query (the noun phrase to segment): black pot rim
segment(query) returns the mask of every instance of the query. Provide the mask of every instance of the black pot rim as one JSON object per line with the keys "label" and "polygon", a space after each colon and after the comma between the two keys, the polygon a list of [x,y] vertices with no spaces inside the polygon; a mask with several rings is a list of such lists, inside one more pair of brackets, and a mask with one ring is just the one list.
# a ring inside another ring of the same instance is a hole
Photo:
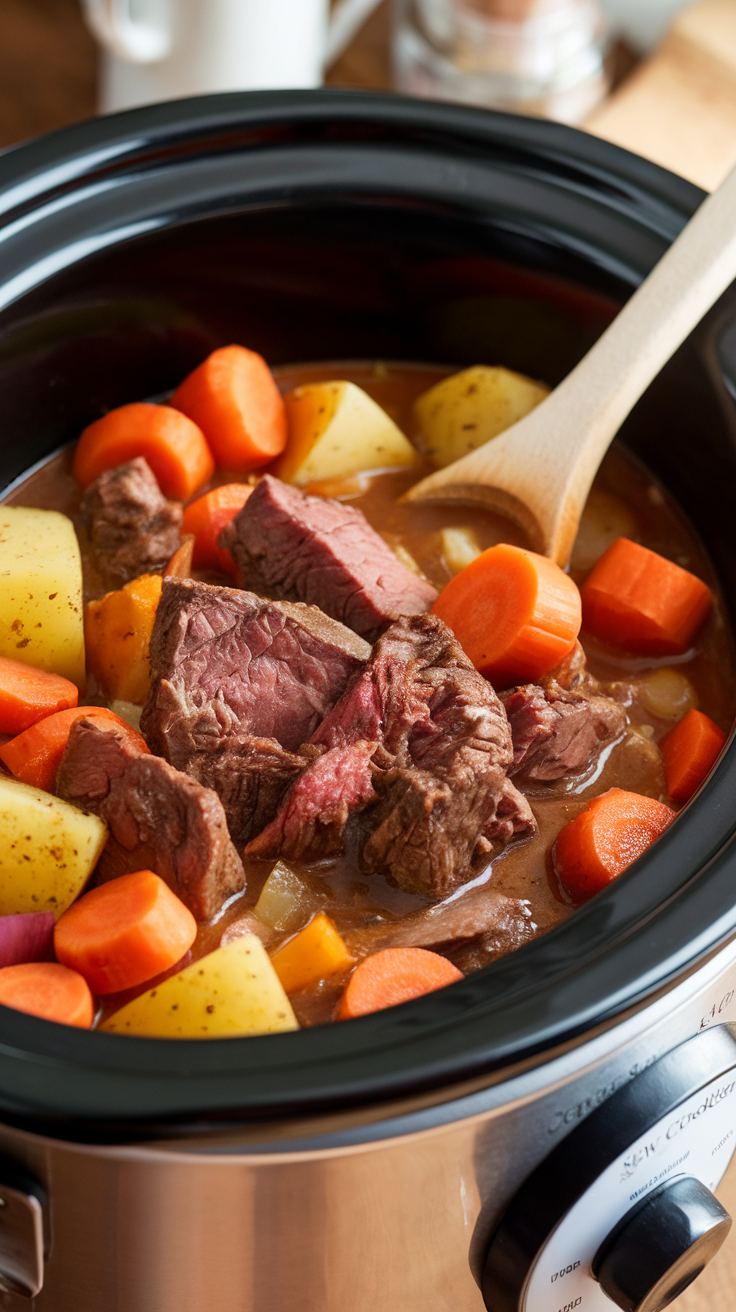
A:
{"label": "black pot rim", "polygon": [[[736,852],[732,798],[736,756],[732,743],[707,784],[651,852],[561,927],[444,992],[357,1021],[284,1035],[199,1042],[133,1038],[71,1030],[0,1007],[0,1114],[9,1119],[75,1136],[81,1122],[142,1133],[165,1123],[282,1117],[386,1100],[495,1076],[519,1062],[540,1062],[551,1049],[575,1042],[671,985],[736,934],[733,888]],[[15,270],[2,260],[3,236],[92,183],[105,178],[113,189],[132,185],[147,169],[174,166],[194,154],[232,150],[245,152],[301,137],[351,131],[358,152],[361,132],[387,141],[398,132],[419,151],[447,150],[482,161],[485,151],[506,152],[512,168],[563,178],[570,189],[602,196],[609,207],[632,210],[664,249],[700,202],[703,193],[686,181],[601,140],[557,124],[461,107],[362,93],[329,90],[320,92],[237,93],[166,103],[86,122],[0,154],[0,268],[4,282]]]}

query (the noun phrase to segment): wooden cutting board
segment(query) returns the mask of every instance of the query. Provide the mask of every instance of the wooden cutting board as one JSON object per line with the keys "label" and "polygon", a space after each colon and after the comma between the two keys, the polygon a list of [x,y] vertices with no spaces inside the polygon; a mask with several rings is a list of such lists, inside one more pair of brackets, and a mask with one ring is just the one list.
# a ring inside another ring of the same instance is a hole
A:
{"label": "wooden cutting board", "polygon": [[736,162],[736,0],[701,0],[679,14],[654,57],[642,62],[616,92],[586,122],[587,129],[669,168],[710,191],[717,185]]}

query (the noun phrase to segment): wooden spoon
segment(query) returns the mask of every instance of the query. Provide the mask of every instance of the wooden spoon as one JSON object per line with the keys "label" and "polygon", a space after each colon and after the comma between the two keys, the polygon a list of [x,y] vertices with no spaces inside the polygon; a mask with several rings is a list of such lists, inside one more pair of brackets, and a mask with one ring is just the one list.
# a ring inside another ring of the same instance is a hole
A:
{"label": "wooden spoon", "polygon": [[532,548],[565,565],[569,559],[583,507],[601,461],[619,427],[658,372],[736,276],[736,168],[699,209],[663,257],[579,364],[537,408],[510,428],[472,452],[414,485],[403,499],[480,503],[516,521],[525,530]]}

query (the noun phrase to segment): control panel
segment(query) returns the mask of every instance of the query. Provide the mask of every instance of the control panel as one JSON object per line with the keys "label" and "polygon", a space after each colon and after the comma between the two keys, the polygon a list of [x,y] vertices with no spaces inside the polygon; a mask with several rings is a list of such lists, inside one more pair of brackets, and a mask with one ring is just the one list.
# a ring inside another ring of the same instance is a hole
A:
{"label": "control panel", "polygon": [[712,1194],[736,1149],[736,1027],[720,1025],[680,1045],[621,1088],[570,1133],[527,1179],[507,1210],[491,1242],[485,1262],[482,1287],[488,1312],[611,1312],[614,1305],[631,1312],[660,1312],[699,1274],[726,1237],[732,1220]]}

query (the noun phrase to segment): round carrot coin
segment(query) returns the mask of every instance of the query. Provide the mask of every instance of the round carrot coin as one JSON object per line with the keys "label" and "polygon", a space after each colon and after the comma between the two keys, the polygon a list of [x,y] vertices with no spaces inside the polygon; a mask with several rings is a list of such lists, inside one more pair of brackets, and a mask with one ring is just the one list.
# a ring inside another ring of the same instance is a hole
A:
{"label": "round carrot coin", "polygon": [[186,501],[212,477],[215,466],[212,454],[201,430],[191,419],[173,407],[140,402],[119,407],[88,426],[82,433],[75,451],[72,472],[81,487],[86,488],[103,472],[138,457],[145,457],[165,496]]}
{"label": "round carrot coin", "polygon": [[45,1019],[82,1028],[90,1028],[94,1017],[94,1000],[85,979],[77,972],[61,964],[48,962],[33,962],[4,967],[0,971],[0,1004]]}
{"label": "round carrot coin", "polygon": [[477,669],[497,687],[502,688],[537,679],[560,663],[575,644],[581,624],[580,594],[573,580],[554,562],[533,552],[507,544],[500,544],[485,551],[455,576],[443,589],[431,610],[452,629],[466,653]]}
{"label": "round carrot coin", "polygon": [[605,887],[645,852],[675,818],[675,813],[670,807],[648,796],[615,788],[592,800],[587,808],[561,830],[553,848],[553,861],[560,883],[572,902],[578,905],[588,900]]}
{"label": "round carrot coin", "polygon": [[194,916],[158,875],[149,870],[118,877],[87,892],[61,916],[55,927],[54,946],[57,959],[82,974],[96,994],[107,994],[133,987],[152,978],[181,960],[196,938],[197,927]]}
{"label": "round carrot coin", "polygon": [[461,971],[445,957],[422,948],[387,948],[372,954],[361,962],[353,973],[344,992],[337,1010],[337,1019],[350,1019],[405,1002],[441,988],[464,978]]}

